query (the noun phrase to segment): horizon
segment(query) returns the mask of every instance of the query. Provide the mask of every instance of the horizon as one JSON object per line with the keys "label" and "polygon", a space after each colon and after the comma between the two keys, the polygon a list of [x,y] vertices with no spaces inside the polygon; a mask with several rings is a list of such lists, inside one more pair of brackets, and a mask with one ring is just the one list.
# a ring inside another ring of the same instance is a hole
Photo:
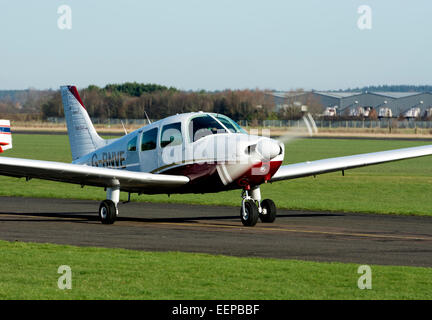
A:
{"label": "horizon", "polygon": [[[267,89],[255,88],[229,88],[213,90],[209,90],[201,89],[197,90],[189,89],[182,89],[171,87],[179,91],[186,92],[198,92],[203,90],[209,93],[215,93],[230,90],[232,91],[251,90],[251,91],[256,90],[274,92],[291,92],[295,91],[302,90],[306,92],[364,92],[371,88],[372,92],[385,92],[385,91],[378,90],[372,88],[377,87],[383,86],[386,87],[396,87],[400,86],[405,87],[412,87],[416,88],[425,87],[431,87],[431,90],[423,90],[422,92],[432,92],[432,84],[421,84],[417,85],[405,84],[396,84],[392,85],[383,84],[379,85],[368,85],[361,87],[350,88],[340,89],[342,88],[336,89],[322,90],[313,88],[308,90],[301,88],[286,90]],[[0,88],[0,92],[15,91],[59,91],[61,84],[57,89],[51,88],[41,89],[37,88],[13,89],[4,89]],[[391,90],[388,92],[420,92],[422,91],[414,90],[397,91]],[[102,86],[96,86],[100,89],[104,89],[107,85],[113,85],[113,83],[107,83]],[[92,83],[88,86],[84,87],[77,87],[78,90],[88,89],[89,86],[94,86]],[[153,84],[160,85],[155,83],[137,83],[140,84],[145,84],[143,85]],[[129,80],[125,82],[118,84],[130,83]]]}

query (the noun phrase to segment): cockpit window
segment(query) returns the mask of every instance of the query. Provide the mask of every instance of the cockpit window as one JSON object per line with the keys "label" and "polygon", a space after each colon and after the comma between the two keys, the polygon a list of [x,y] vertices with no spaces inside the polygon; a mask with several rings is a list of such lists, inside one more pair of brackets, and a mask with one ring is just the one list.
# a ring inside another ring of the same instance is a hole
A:
{"label": "cockpit window", "polygon": [[243,133],[247,134],[247,132],[242,128],[234,121],[228,117],[220,114],[214,114],[214,115],[218,121],[220,121],[230,132],[235,133]]}
{"label": "cockpit window", "polygon": [[191,119],[189,123],[189,132],[190,142],[194,142],[206,136],[214,134],[222,133],[226,133],[226,129],[217,121],[212,117],[206,114],[207,115],[198,116]]}

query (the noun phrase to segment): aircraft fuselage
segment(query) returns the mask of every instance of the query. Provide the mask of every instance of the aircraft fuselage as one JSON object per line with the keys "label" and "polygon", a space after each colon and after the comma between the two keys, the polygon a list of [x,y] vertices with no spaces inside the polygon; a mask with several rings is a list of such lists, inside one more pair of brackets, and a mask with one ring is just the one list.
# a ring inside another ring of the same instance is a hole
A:
{"label": "aircraft fuselage", "polygon": [[[282,163],[284,155],[284,146],[275,140],[265,137],[250,135],[240,129],[222,126],[226,120],[225,116],[218,124],[218,117],[213,114],[201,113],[189,113],[169,117],[143,127],[115,140],[111,140],[107,145],[92,152],[74,161],[74,163],[97,167],[103,167],[133,171],[187,176],[190,180],[189,184],[173,191],[172,193],[199,193],[216,192],[233,189],[246,189],[267,182],[279,168]],[[205,121],[218,127],[205,127]],[[131,190],[121,190],[140,193],[139,188]]]}

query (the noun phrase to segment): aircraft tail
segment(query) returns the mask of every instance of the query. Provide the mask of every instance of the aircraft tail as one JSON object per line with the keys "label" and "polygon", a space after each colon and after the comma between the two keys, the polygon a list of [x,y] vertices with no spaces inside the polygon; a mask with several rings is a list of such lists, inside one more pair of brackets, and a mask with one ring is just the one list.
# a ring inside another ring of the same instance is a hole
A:
{"label": "aircraft tail", "polygon": [[1,153],[6,150],[11,149],[12,149],[12,139],[10,127],[10,121],[8,120],[0,120],[0,153]]}
{"label": "aircraft tail", "polygon": [[98,135],[93,125],[81,99],[75,86],[61,86],[61,93],[68,132],[73,161],[107,144],[106,141]]}

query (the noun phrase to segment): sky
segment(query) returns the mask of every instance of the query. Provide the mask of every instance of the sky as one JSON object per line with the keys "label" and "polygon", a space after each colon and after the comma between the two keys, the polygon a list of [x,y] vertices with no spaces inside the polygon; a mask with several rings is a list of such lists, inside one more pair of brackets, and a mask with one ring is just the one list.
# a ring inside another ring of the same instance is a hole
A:
{"label": "sky", "polygon": [[[376,0],[372,1],[354,0],[265,0],[156,0],[121,0],[74,0],[14,1],[0,0],[0,90],[13,89],[57,89],[60,85],[73,84],[83,88],[91,84],[102,86],[111,83],[133,82],[156,83],[185,90],[262,89],[285,90],[299,89],[332,90],[383,84],[431,84],[432,68],[432,0],[403,1],[399,0]],[[71,14],[71,29],[60,29],[58,22],[65,24],[65,16],[57,11],[61,5],[69,6]],[[365,12],[358,13],[359,7],[365,5],[370,8],[370,15],[365,18]],[[359,19],[365,26],[365,21],[371,22],[370,28],[359,28]]]}

